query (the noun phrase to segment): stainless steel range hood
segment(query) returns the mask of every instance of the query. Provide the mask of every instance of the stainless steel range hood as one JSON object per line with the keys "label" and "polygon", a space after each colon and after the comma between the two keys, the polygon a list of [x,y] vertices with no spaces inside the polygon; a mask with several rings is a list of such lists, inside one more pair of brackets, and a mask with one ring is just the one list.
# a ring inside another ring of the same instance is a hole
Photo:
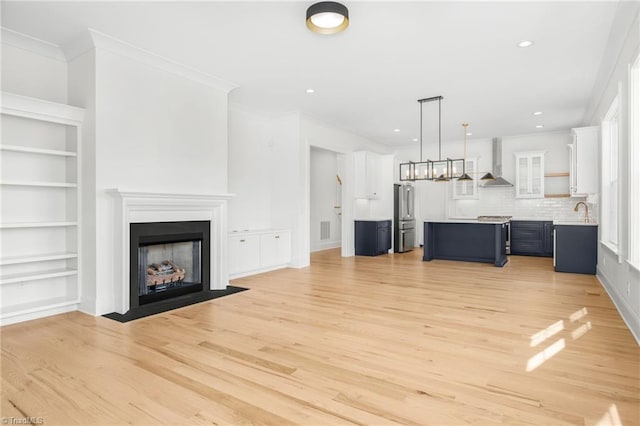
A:
{"label": "stainless steel range hood", "polygon": [[487,180],[480,186],[484,188],[505,187],[513,187],[513,184],[512,184],[502,177],[502,142],[501,138],[493,138],[492,143],[492,159],[493,165],[492,172],[496,180]]}

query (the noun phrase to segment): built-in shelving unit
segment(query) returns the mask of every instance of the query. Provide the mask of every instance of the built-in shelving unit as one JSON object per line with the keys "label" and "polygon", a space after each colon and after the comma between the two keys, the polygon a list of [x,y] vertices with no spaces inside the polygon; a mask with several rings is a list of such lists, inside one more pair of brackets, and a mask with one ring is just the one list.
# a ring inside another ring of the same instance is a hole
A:
{"label": "built-in shelving unit", "polygon": [[79,280],[80,258],[80,174],[81,126],[84,116],[84,109],[53,102],[2,92],[2,129],[0,191],[2,199],[0,230],[2,249],[0,285],[1,297],[0,321],[3,325],[77,309],[81,297]]}

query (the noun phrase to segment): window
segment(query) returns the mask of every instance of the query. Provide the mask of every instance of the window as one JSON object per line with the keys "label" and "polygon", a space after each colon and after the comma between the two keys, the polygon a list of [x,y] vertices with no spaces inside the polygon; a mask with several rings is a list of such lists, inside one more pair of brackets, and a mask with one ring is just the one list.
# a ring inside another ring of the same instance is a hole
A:
{"label": "window", "polygon": [[629,254],[628,261],[640,270],[640,224],[638,219],[640,216],[640,56],[639,54],[634,63],[631,67],[629,75],[629,101],[630,105],[629,124],[629,156],[628,160],[629,180],[629,214],[628,218],[629,232]]}
{"label": "window", "polygon": [[602,213],[603,217],[602,224],[602,242],[618,253],[619,219],[618,221],[619,207],[619,169],[618,164],[619,158],[618,154],[619,140],[620,110],[619,91],[609,109],[602,123]]}

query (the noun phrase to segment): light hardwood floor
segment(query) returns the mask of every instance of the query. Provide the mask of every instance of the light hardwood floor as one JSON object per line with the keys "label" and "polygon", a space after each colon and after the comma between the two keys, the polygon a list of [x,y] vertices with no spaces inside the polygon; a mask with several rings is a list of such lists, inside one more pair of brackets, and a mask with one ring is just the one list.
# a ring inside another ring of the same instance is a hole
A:
{"label": "light hardwood floor", "polygon": [[157,424],[268,424],[272,425],[399,424],[413,425],[512,424],[555,425],[567,424],[640,425],[640,349],[595,276],[554,273],[550,258],[513,257],[504,269],[485,264],[442,261],[421,262],[421,251],[374,257],[341,258],[337,249],[313,254],[311,268],[282,270],[233,281],[234,285],[249,287],[248,291],[125,324],[76,312],[4,327],[2,331],[2,417],[42,417],[46,425]]}

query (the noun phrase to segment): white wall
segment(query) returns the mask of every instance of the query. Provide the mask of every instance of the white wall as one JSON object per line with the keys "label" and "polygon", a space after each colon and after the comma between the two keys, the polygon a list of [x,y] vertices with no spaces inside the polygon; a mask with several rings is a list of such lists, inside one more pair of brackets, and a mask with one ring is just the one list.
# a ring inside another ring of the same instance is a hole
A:
{"label": "white wall", "polygon": [[136,54],[129,46],[126,56],[115,49],[96,47],[73,59],[70,64],[70,97],[87,105],[88,114],[86,126],[84,176],[88,177],[83,188],[83,213],[87,220],[83,222],[85,261],[95,263],[87,265],[82,287],[88,299],[82,308],[97,315],[114,311],[114,294],[117,286],[121,285],[114,270],[114,256],[121,249],[114,246],[114,200],[105,190],[115,188],[133,191],[193,194],[227,193],[227,99],[226,92],[136,59]]}
{"label": "white wall", "polygon": [[629,141],[629,127],[628,104],[629,82],[628,69],[640,52],[640,20],[639,16],[640,4],[633,2],[620,3],[607,50],[608,54],[607,61],[603,62],[599,75],[600,76],[589,104],[586,122],[592,125],[599,125],[621,85],[621,123],[620,128],[619,167],[620,206],[619,221],[620,230],[619,239],[619,254],[614,253],[604,244],[599,244],[598,257],[598,276],[636,339],[640,344],[640,272],[626,261],[629,251],[629,226],[631,221],[638,221],[638,218],[629,217],[628,195],[629,183],[628,163]]}
{"label": "white wall", "polygon": [[[310,154],[310,244],[312,252],[325,249],[339,247],[341,243],[341,223],[340,209],[334,208],[341,205],[341,185],[337,182],[338,168],[338,153],[318,148],[311,147]],[[329,222],[330,234],[328,239],[321,240],[320,235],[321,221]]]}
{"label": "white wall", "polygon": [[[353,235],[353,211],[351,205],[354,201],[351,188],[353,184],[351,176],[353,165],[347,154],[361,149],[379,153],[388,153],[388,148],[379,144],[375,144],[360,136],[332,127],[296,113],[278,117],[265,117],[249,112],[231,108],[229,112],[229,190],[237,195],[229,206],[231,229],[285,228],[292,230],[292,267],[303,267],[309,265],[310,241],[310,147],[316,147],[342,154],[338,163],[343,184],[343,200],[349,200],[349,206],[343,202],[342,230],[343,244],[345,235]],[[250,181],[242,173],[249,173],[253,170],[265,173]],[[270,207],[265,209],[252,208],[253,200],[258,200],[259,205]],[[267,162],[266,170],[262,162]],[[345,226],[350,227],[345,233]]]}
{"label": "white wall", "polygon": [[62,103],[67,103],[67,64],[61,49],[54,45],[3,28],[1,40],[2,78],[1,77],[2,90],[21,95]]}

